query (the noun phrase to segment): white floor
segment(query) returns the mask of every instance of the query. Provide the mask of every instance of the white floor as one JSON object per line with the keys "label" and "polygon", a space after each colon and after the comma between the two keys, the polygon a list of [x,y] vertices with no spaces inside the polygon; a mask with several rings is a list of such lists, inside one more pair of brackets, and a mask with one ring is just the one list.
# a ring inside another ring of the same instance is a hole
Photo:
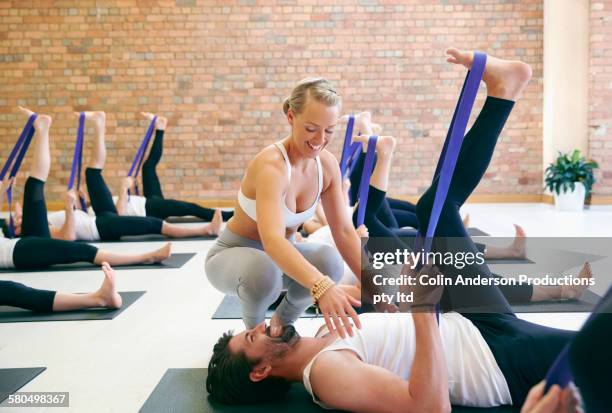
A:
{"label": "white floor", "polygon": [[[196,256],[180,270],[127,270],[118,272],[119,291],[146,290],[146,294],[113,321],[89,321],[0,324],[0,368],[46,366],[47,370],[23,388],[22,391],[70,391],[70,409],[47,409],[53,412],[67,411],[82,412],[135,412],[139,409],[168,368],[206,367],[212,347],[222,332],[231,329],[242,330],[241,320],[211,320],[212,315],[223,296],[208,283],[204,273],[204,256],[214,241],[174,242],[173,252],[198,252]],[[558,213],[549,205],[527,204],[475,204],[466,206],[464,212],[470,212],[472,225],[496,236],[513,236],[513,222],[522,224],[529,236],[584,236],[603,237],[612,235],[612,207],[595,207],[582,213]],[[102,280],[102,274],[94,271],[78,273],[71,272],[0,274],[0,279],[16,280],[34,287],[79,292],[94,290]],[[587,314],[552,314],[520,315],[526,319],[548,325],[578,330]],[[126,243],[122,244],[104,244],[105,248],[121,251],[144,251],[160,243]],[[316,319],[300,319],[296,325],[302,335],[312,333],[322,322]],[[610,267],[609,258],[592,264],[595,273]],[[601,283],[595,287],[601,293],[609,286]],[[43,411],[20,408],[18,412]]]}

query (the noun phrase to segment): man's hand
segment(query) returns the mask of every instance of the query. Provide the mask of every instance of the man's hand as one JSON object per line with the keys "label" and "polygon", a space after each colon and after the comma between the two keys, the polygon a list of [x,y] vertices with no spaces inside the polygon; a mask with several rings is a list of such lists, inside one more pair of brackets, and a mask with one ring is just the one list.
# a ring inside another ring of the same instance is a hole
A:
{"label": "man's hand", "polygon": [[76,192],[72,189],[71,189],[66,192],[64,200],[65,205],[66,209],[74,209],[76,205],[77,199]]}
{"label": "man's hand", "polygon": [[11,178],[10,178],[8,172],[7,174],[2,181],[1,187],[0,189],[2,192],[6,192],[11,186],[13,183],[14,185],[15,177]]}
{"label": "man's hand", "polygon": [[363,224],[356,229],[357,234],[362,238],[369,238],[369,233],[367,227]]}
{"label": "man's hand", "polygon": [[123,178],[121,187],[124,192],[132,188],[134,184],[134,180],[133,178],[128,176],[128,177]]}
{"label": "man's hand", "polygon": [[411,303],[400,303],[400,309],[403,311],[414,311],[419,308],[423,311],[431,311],[439,301],[443,292],[443,286],[435,284],[429,285],[426,281],[442,273],[439,268],[428,264],[422,267],[420,271],[411,268],[411,264],[407,264],[402,270],[402,274],[410,275],[416,279],[415,285],[411,286],[401,286],[401,291],[406,294],[413,294],[413,299]]}
{"label": "man's hand", "polygon": [[542,381],[531,389],[521,410],[521,413],[583,413],[582,400],[577,388],[571,383],[563,390],[557,385],[552,386],[546,394],[543,393],[546,381]]}

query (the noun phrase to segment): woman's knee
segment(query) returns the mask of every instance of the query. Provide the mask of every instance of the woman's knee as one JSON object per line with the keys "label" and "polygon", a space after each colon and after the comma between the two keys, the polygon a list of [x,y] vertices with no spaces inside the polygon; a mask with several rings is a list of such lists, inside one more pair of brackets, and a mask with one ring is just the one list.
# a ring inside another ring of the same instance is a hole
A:
{"label": "woman's knee", "polygon": [[336,248],[323,244],[309,244],[316,247],[311,252],[304,254],[306,259],[322,273],[330,277],[335,282],[339,282],[342,277],[344,270],[343,260]]}

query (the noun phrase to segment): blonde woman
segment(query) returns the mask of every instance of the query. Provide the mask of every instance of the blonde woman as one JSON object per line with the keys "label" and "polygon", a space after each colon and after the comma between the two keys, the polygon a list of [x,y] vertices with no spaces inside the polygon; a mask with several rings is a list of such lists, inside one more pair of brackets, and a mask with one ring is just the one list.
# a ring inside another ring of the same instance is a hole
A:
{"label": "blonde woman", "polygon": [[[283,325],[293,323],[307,307],[316,301],[330,330],[337,330],[341,337],[353,334],[353,325],[360,329],[361,325],[353,306],[360,303],[335,285],[343,275],[343,258],[355,274],[360,274],[360,240],[346,212],[338,161],[326,148],[330,143],[335,127],[339,120],[341,98],[328,81],[322,78],[305,78],[297,84],[282,106],[291,131],[284,139],[263,149],[248,165],[239,190],[235,214],[207,256],[205,270],[208,278],[214,287],[225,293],[240,296],[243,320],[248,329],[264,321],[266,309],[277,299],[284,285],[288,292],[270,321],[270,335],[279,336]],[[313,215],[320,199],[338,250],[323,244],[295,244],[296,229]]]}

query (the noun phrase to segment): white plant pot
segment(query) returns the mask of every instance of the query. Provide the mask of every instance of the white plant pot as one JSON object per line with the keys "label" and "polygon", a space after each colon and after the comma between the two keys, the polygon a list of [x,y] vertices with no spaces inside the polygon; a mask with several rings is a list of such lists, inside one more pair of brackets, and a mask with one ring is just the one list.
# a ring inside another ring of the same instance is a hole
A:
{"label": "white plant pot", "polygon": [[568,189],[567,192],[559,194],[554,193],[555,203],[556,209],[560,211],[571,211],[573,212],[582,211],[584,207],[585,195],[586,191],[584,186],[582,182],[575,182],[575,187],[573,191]]}

